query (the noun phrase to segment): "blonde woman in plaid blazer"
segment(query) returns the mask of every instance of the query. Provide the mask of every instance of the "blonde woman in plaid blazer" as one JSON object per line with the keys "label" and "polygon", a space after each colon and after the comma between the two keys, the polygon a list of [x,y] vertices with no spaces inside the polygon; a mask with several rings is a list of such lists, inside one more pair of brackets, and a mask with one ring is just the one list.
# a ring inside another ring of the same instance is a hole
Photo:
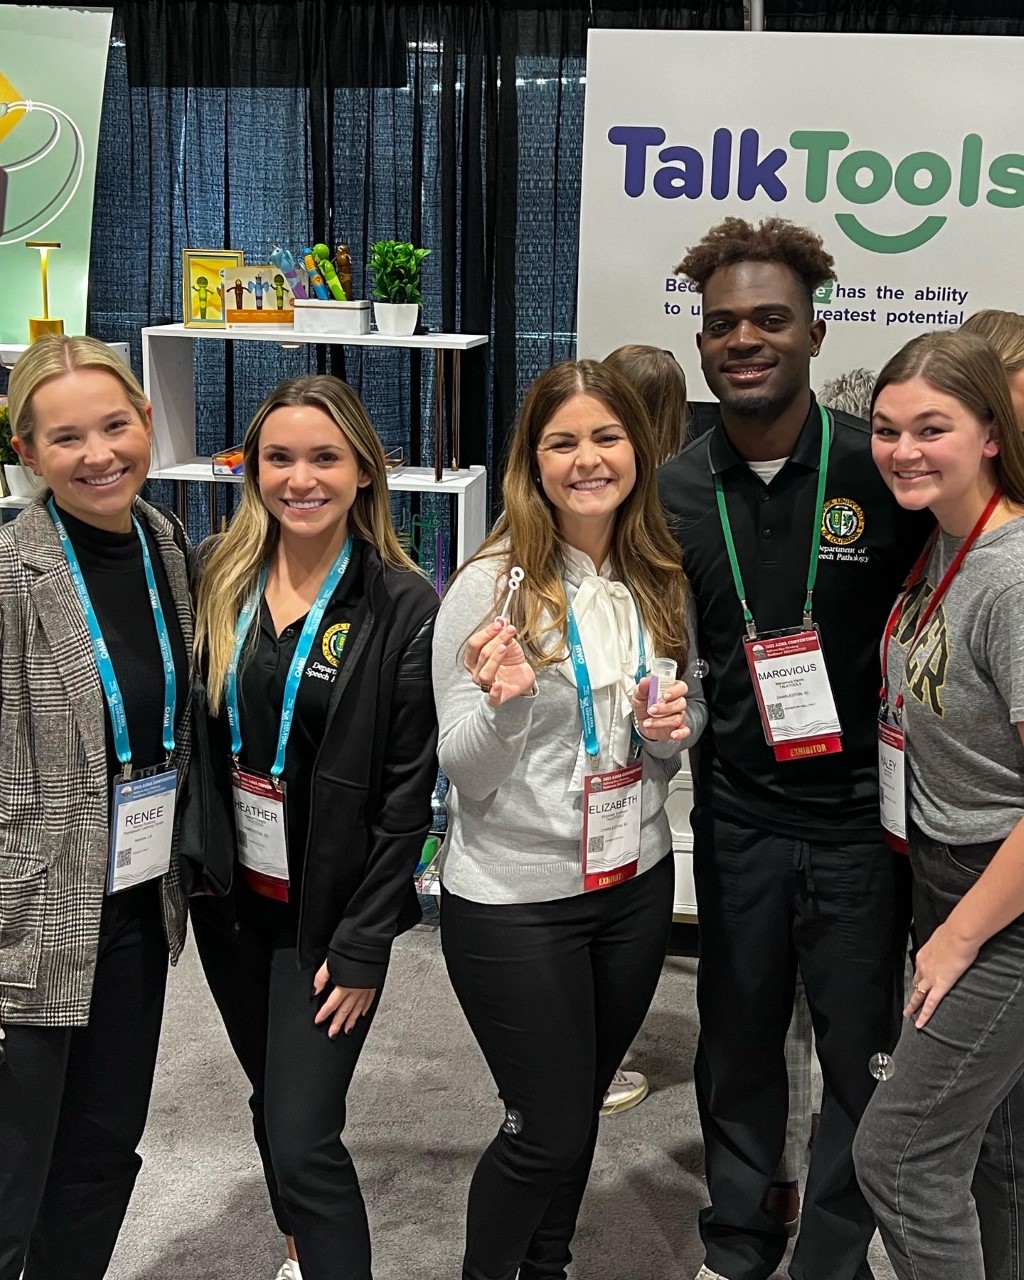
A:
{"label": "blonde woman in plaid blazer", "polygon": [[[136,1151],[144,1127],[158,1045],[168,958],[176,960],[184,942],[185,908],[173,850],[168,871],[150,866],[125,888],[135,848],[109,863],[112,780],[121,773],[126,736],[134,771],[164,764],[173,725],[172,758],[181,779],[188,759],[187,699],[192,627],[183,535],[164,514],[136,497],[150,467],[151,409],[133,375],[106,346],[91,339],[48,337],[35,344],[16,366],[10,381],[10,409],[17,451],[47,487],[16,520],[0,529],[0,1023],[0,1280],[70,1280],[99,1280],[105,1274],[141,1162]],[[123,701],[126,732],[116,737],[98,667],[105,644]],[[92,640],[83,590],[103,641]]]}

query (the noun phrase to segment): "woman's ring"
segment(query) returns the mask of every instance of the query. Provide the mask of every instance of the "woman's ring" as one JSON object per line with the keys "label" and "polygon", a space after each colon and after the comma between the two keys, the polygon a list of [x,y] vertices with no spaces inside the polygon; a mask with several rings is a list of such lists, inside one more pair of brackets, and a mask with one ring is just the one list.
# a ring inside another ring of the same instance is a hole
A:
{"label": "woman's ring", "polygon": [[914,984],[913,991],[923,996],[928,995],[924,988],[917,984]]}

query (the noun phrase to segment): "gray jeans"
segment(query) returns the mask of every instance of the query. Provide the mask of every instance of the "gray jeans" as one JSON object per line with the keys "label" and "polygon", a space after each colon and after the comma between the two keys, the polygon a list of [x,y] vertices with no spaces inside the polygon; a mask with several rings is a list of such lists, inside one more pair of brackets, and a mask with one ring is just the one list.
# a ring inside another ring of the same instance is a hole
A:
{"label": "gray jeans", "polygon": [[[854,1147],[855,1167],[898,1280],[1023,1280],[1021,1229],[1024,1219],[1024,923],[1024,916],[990,939],[920,1032],[907,1020],[894,1055],[895,1075],[878,1086],[860,1125]],[[978,879],[999,843],[950,847],[933,841],[914,829],[910,841],[914,881],[915,937],[921,946]]]}

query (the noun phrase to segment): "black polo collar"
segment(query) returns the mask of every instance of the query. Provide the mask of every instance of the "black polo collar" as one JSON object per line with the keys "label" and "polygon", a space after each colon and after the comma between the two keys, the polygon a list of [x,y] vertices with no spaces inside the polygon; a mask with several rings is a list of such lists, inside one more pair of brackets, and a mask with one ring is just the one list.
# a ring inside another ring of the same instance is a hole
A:
{"label": "black polo collar", "polygon": [[[811,391],[809,412],[788,462],[807,470],[814,471],[819,466],[821,443],[821,418],[815,396]],[[748,462],[738,454],[731,442],[720,417],[710,433],[709,442],[709,456],[712,473],[717,475],[737,466],[748,467]]]}

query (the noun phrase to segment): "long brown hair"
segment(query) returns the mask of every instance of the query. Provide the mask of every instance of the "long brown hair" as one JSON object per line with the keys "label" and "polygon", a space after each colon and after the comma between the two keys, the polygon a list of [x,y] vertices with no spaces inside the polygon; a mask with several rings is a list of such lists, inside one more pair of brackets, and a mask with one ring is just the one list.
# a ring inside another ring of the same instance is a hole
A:
{"label": "long brown hair", "polygon": [[[537,479],[536,452],[542,431],[557,411],[576,395],[587,394],[601,401],[624,428],[635,453],[636,481],[617,511],[610,555],[615,573],[628,583],[655,651],[686,666],[688,645],[684,616],[687,589],[678,548],[669,531],[657,491],[656,472],[659,459],[655,433],[643,404],[630,382],[605,363],[587,360],[559,363],[538,376],[526,394],[511,441],[503,482],[504,510],[486,540],[468,563],[500,555],[505,573],[515,564],[525,571],[525,584],[515,595],[510,612],[528,659],[538,668],[556,663],[567,657],[567,599],[563,580],[562,543],[554,512]],[[500,608],[503,585],[501,572],[496,581],[495,606]],[[550,643],[553,633],[561,642],[555,647]]]}
{"label": "long brown hair", "polygon": [[984,338],[961,331],[938,331],[918,336],[906,344],[883,368],[876,382],[871,401],[872,414],[879,394],[889,384],[907,382],[919,376],[937,390],[953,397],[983,424],[994,426],[998,434],[999,452],[991,459],[997,484],[1007,501],[1024,506],[1024,437],[1017,425],[1003,365],[994,348]]}
{"label": "long brown hair", "polygon": [[249,425],[243,442],[244,464],[241,502],[226,533],[221,537],[206,561],[198,595],[195,635],[196,661],[206,657],[209,706],[215,713],[221,705],[225,678],[233,651],[235,626],[240,612],[277,544],[280,526],[265,508],[259,486],[259,446],[263,423],[272,412],[283,407],[310,406],[321,410],[335,423],[353,449],[360,469],[370,477],[370,484],[359,489],[348,515],[351,531],[374,548],[385,565],[400,570],[420,571],[402,549],[393,528],[383,446],[359,397],[342,381],[330,375],[312,375],[283,382],[263,401]]}
{"label": "long brown hair", "polygon": [[604,363],[622,374],[635,388],[648,412],[658,443],[658,462],[662,463],[671,460],[681,451],[685,440],[687,417],[687,388],[685,375],[678,362],[670,351],[646,344],[627,344],[618,348],[605,357]]}

